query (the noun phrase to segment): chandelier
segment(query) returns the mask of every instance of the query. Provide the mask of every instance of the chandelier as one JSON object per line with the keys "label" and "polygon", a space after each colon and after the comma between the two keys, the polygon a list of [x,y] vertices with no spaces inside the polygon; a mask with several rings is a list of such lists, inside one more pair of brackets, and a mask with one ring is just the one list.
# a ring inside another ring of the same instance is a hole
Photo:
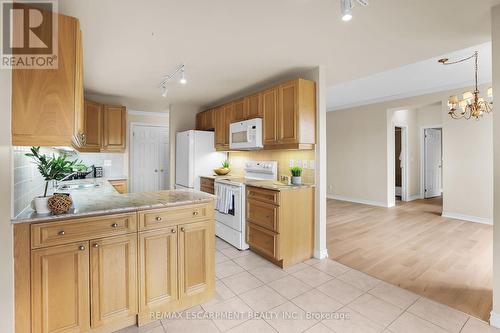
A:
{"label": "chandelier", "polygon": [[475,66],[475,90],[465,92],[460,96],[455,95],[449,97],[448,101],[449,115],[454,119],[458,119],[463,118],[467,119],[474,118],[477,120],[485,114],[493,111],[493,92],[491,86],[487,91],[487,96],[486,100],[480,97],[480,92],[478,88],[478,51],[475,51],[473,55],[456,61],[450,62],[448,58],[443,58],[438,61],[444,65],[451,65],[464,62],[474,58]]}

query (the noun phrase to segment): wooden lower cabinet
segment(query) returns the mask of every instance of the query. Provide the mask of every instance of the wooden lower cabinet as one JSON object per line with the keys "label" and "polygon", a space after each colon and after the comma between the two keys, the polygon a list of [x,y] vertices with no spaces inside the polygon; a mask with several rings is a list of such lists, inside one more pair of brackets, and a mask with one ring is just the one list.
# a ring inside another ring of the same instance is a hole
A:
{"label": "wooden lower cabinet", "polygon": [[[199,203],[189,205],[129,213],[35,224],[18,224],[14,229],[16,312],[16,333],[111,333],[135,324],[140,326],[160,318],[154,314],[183,310],[211,299],[215,292],[215,240],[213,203]],[[150,216],[165,216],[167,223],[157,227],[134,223],[137,219],[143,222]],[[40,241],[47,234],[58,238],[54,241]],[[17,319],[30,317],[26,323],[18,323]]]}
{"label": "wooden lower cabinet", "polygon": [[112,237],[91,241],[90,255],[91,299],[91,325],[92,329],[104,326],[111,326],[115,323],[127,326],[135,323],[138,310],[137,301],[137,234],[123,235],[125,236]]}
{"label": "wooden lower cabinet", "polygon": [[115,189],[118,193],[123,194],[128,193],[128,184],[127,180],[110,180],[109,182]]}
{"label": "wooden lower cabinet", "polygon": [[90,315],[89,310],[90,306],[89,261],[89,242],[79,242],[60,246],[55,246],[31,251],[31,278],[32,282],[31,289],[32,333],[87,332],[90,327]]}
{"label": "wooden lower cabinet", "polygon": [[177,226],[158,230],[147,231],[139,233],[139,270],[140,274],[139,301],[139,323],[144,322],[148,322],[151,318],[150,313],[155,312],[169,311],[170,307],[178,300],[178,278],[177,261],[178,253]]}
{"label": "wooden lower cabinet", "polygon": [[247,242],[252,250],[260,254],[274,263],[282,267],[287,267],[311,258],[313,254],[314,239],[314,187],[307,187],[283,190],[283,191],[260,188],[247,185],[246,190],[247,203],[246,207],[247,225],[246,233]]}

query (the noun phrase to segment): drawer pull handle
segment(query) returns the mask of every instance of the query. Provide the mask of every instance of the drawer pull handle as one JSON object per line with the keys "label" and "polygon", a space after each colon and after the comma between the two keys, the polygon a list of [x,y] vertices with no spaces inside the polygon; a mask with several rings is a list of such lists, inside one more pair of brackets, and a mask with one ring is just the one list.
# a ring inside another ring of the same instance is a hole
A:
{"label": "drawer pull handle", "polygon": [[159,222],[160,220],[161,222],[162,218],[158,216],[154,219]]}
{"label": "drawer pull handle", "polygon": [[111,226],[111,227],[116,228],[118,227],[118,224],[117,223],[113,223]]}
{"label": "drawer pull handle", "polygon": [[65,235],[65,231],[64,230],[60,230],[62,231],[59,231],[58,235],[62,236]]}
{"label": "drawer pull handle", "polygon": [[197,216],[199,214],[198,211],[194,211],[193,214],[193,216]]}
{"label": "drawer pull handle", "polygon": [[171,231],[172,233],[176,233],[176,229],[172,229]]}
{"label": "drawer pull handle", "polygon": [[83,251],[87,248],[83,245],[80,245],[79,248],[80,251]]}
{"label": "drawer pull handle", "polygon": [[181,227],[181,231],[184,232],[185,230],[185,228],[183,227]]}
{"label": "drawer pull handle", "polygon": [[99,246],[100,245],[96,243],[92,246],[95,248],[98,248]]}

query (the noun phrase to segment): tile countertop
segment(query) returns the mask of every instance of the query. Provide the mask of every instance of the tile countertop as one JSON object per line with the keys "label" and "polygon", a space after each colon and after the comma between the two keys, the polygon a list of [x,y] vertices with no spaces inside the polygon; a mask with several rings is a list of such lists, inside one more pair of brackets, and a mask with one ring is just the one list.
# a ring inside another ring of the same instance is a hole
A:
{"label": "tile countertop", "polygon": [[63,190],[57,190],[57,193],[70,193],[73,201],[73,206],[68,213],[58,215],[48,214],[38,214],[30,208],[25,209],[20,215],[10,221],[15,224],[22,223],[33,223],[44,222],[83,217],[131,212],[142,210],[200,203],[209,202],[215,199],[215,196],[202,192],[190,190],[170,190],[150,192],[119,194],[107,180],[109,179],[97,178],[95,179],[87,179],[62,182],[65,184],[96,184],[97,187],[83,189]]}
{"label": "tile countertop", "polygon": [[315,184],[290,185],[288,185],[278,181],[267,180],[263,180],[247,179],[242,176],[230,175],[222,176],[214,175],[212,176],[200,176],[203,178],[207,178],[216,180],[219,179],[228,179],[232,181],[245,184],[245,185],[273,190],[280,191],[301,189],[304,188],[314,188]]}

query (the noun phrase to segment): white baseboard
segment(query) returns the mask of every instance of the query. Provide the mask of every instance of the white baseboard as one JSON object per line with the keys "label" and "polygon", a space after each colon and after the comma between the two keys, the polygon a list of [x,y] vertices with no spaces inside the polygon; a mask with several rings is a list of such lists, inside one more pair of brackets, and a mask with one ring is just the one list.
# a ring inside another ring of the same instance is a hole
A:
{"label": "white baseboard", "polygon": [[490,318],[489,323],[490,321],[490,326],[497,327],[495,328],[500,328],[500,315],[495,313],[496,312],[491,311],[490,314]]}
{"label": "white baseboard", "polygon": [[421,195],[420,194],[416,194],[414,195],[409,195],[407,199],[407,201],[412,201],[416,200],[423,199]]}
{"label": "white baseboard", "polygon": [[368,200],[351,198],[339,195],[329,194],[327,194],[327,198],[343,201],[351,202],[369,205],[383,207],[387,208],[388,207],[389,207],[387,203],[385,202],[374,201]]}
{"label": "white baseboard", "polygon": [[493,220],[490,218],[486,218],[474,216],[471,216],[457,213],[449,212],[442,212],[441,216],[447,218],[449,218],[461,220],[478,223],[484,224],[493,225]]}
{"label": "white baseboard", "polygon": [[325,247],[325,249],[319,250],[315,250],[314,253],[314,258],[320,259],[324,259],[328,258],[328,251]]}

